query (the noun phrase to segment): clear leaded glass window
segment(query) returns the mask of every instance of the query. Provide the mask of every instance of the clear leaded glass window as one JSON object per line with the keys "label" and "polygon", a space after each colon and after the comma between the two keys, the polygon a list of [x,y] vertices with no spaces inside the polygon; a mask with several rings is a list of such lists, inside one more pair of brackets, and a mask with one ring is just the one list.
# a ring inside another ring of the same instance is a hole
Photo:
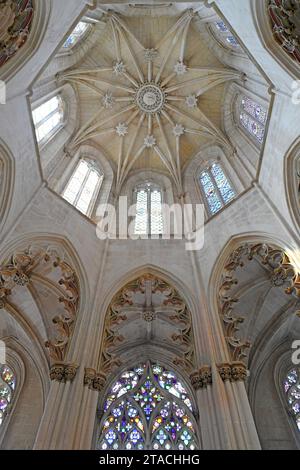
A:
{"label": "clear leaded glass window", "polygon": [[267,117],[267,110],[253,100],[248,97],[243,96],[241,100],[240,111],[240,122],[243,127],[260,143],[262,143],[264,138],[265,132],[265,128]]}
{"label": "clear leaded glass window", "polygon": [[16,380],[14,373],[7,365],[0,364],[0,428],[3,423],[5,418],[6,417],[12,402],[15,390]]}
{"label": "clear leaded glass window", "polygon": [[151,183],[147,183],[144,185],[136,188],[136,207],[135,230],[135,235],[158,234],[162,234],[163,230],[162,198],[162,192],[160,188]]}
{"label": "clear leaded glass window", "polygon": [[283,388],[290,415],[292,416],[296,424],[299,431],[300,431],[300,368],[294,368],[289,371],[286,377],[283,384]]}
{"label": "clear leaded glass window", "polygon": [[64,115],[63,110],[63,105],[61,97],[57,95],[47,101],[32,111],[33,119],[35,127],[36,135],[37,139],[39,143],[46,140],[51,137],[56,129],[62,124]]}
{"label": "clear leaded glass window", "polygon": [[83,21],[80,21],[76,26],[63,45],[63,49],[65,50],[69,50],[73,48],[79,41],[87,33],[91,26],[91,25]]}
{"label": "clear leaded glass window", "polygon": [[218,21],[214,23],[218,33],[219,38],[220,38],[223,43],[228,45],[228,44],[234,48],[240,47],[239,46],[239,44],[235,36],[233,35],[228,27],[224,21]]}
{"label": "clear leaded glass window", "polygon": [[216,213],[232,200],[236,195],[234,190],[231,184],[225,174],[221,166],[217,163],[213,163],[210,167],[202,171],[199,176],[200,185],[203,192],[205,196],[209,210],[212,215]]}
{"label": "clear leaded glass window", "polygon": [[175,373],[166,369],[160,365],[149,362],[122,373],[118,380],[113,384],[106,397],[104,405],[104,415],[102,419],[98,438],[97,447],[102,450],[137,450],[141,449],[184,450],[197,450],[196,425],[191,400],[183,383],[177,378]]}
{"label": "clear leaded glass window", "polygon": [[80,160],[80,161],[76,169],[66,187],[63,193],[63,198],[66,200],[84,214],[90,214],[91,210],[94,201],[103,181],[103,175],[98,168],[94,161],[90,160]]}

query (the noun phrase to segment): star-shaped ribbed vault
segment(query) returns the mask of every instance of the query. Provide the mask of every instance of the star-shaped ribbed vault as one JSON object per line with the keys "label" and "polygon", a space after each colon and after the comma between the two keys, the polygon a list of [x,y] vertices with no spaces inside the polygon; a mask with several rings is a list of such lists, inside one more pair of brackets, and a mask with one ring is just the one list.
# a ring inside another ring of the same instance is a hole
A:
{"label": "star-shaped ribbed vault", "polygon": [[203,43],[199,33],[195,27],[198,17],[192,10],[187,10],[179,18],[169,17],[128,18],[111,12],[105,16],[106,25],[101,42],[84,61],[79,68],[67,70],[59,75],[58,79],[72,84],[77,87],[81,103],[81,126],[69,146],[72,152],[82,144],[92,140],[96,141],[116,165],[116,189],[117,195],[131,171],[140,168],[163,169],[168,171],[180,195],[182,191],[182,170],[187,161],[198,152],[203,143],[212,142],[221,145],[227,152],[232,153],[233,148],[221,129],[221,105],[225,82],[242,79],[241,72],[226,68],[216,60]]}

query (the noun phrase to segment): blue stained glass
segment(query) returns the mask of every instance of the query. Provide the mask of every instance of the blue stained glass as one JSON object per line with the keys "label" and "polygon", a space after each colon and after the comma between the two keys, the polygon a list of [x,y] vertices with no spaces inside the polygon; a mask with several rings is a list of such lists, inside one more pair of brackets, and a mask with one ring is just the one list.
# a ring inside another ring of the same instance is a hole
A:
{"label": "blue stained glass", "polygon": [[76,26],[63,45],[63,49],[70,49],[75,46],[76,42],[77,44],[81,38],[82,38],[89,28],[89,24],[86,23],[81,21]]}
{"label": "blue stained glass", "polygon": [[224,203],[226,204],[232,200],[235,196],[235,193],[232,188],[222,169],[219,165],[215,164],[213,164],[211,168],[211,172],[214,177],[215,181],[223,199]]}
{"label": "blue stained glass", "polygon": [[267,115],[267,110],[251,99],[245,96],[244,96],[242,100],[242,108],[249,114],[260,122],[260,123],[264,124],[266,123]]}
{"label": "blue stained glass", "polygon": [[226,25],[223,21],[219,21],[215,23],[217,28],[222,32],[227,32],[229,31]]}
{"label": "blue stained glass", "polygon": [[14,391],[15,390],[16,378],[12,370],[6,365],[0,364],[0,428],[9,410],[9,407],[13,399]]}
{"label": "blue stained glass", "polygon": [[285,396],[286,401],[288,406],[290,416],[292,416],[299,431],[300,431],[300,372],[300,368],[296,369],[293,369],[288,372],[283,383],[283,388]]}
{"label": "blue stained glass", "polygon": [[236,38],[232,35],[230,35],[226,37],[226,41],[231,45],[234,46],[238,46],[238,42]]}
{"label": "blue stained glass", "polygon": [[[195,433],[191,415],[192,405],[186,389],[173,372],[167,370],[161,366],[149,363],[122,374],[112,387],[105,402],[108,407],[102,422],[102,430],[100,436],[99,447],[103,450],[125,449],[130,450],[149,448],[166,450],[173,449],[188,449],[192,450],[196,448]],[[129,384],[129,388],[126,393],[126,397],[119,398],[118,394]]]}
{"label": "blue stained glass", "polygon": [[203,172],[200,178],[203,189],[208,203],[211,214],[215,214],[216,213],[221,209],[223,205],[215,189],[215,187],[213,181],[208,172]]}
{"label": "blue stained glass", "polygon": [[240,115],[240,121],[244,128],[261,143],[263,142],[263,141],[265,130],[264,126],[255,121],[251,116],[244,112],[243,111]]}

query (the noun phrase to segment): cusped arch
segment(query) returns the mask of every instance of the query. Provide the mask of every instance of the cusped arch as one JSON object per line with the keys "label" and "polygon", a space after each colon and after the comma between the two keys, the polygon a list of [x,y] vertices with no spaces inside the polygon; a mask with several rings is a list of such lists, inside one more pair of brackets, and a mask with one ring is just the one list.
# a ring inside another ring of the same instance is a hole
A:
{"label": "cusped arch", "polygon": [[284,169],[285,187],[285,191],[288,209],[291,217],[299,232],[300,228],[300,139],[298,138],[292,145],[286,155],[284,161]]}
{"label": "cusped arch", "polygon": [[[292,56],[280,46],[274,37],[272,26],[271,18],[269,14],[268,7],[269,0],[265,2],[260,0],[255,0],[251,6],[253,12],[253,16],[257,33],[264,48],[272,57],[285,71],[289,75],[299,78],[300,74],[300,70],[299,63],[295,60],[293,60]],[[296,32],[296,28],[292,28],[295,32]]]}
{"label": "cusped arch", "polygon": [[[6,244],[2,252],[3,256],[1,260],[2,268],[1,284],[2,290],[2,307],[10,312],[21,327],[25,330],[33,342],[37,344],[44,361],[48,362],[50,358],[57,361],[62,360],[72,353],[72,339],[75,329],[81,321],[88,306],[89,296],[89,286],[85,270],[78,255],[70,242],[60,235],[53,235],[38,233],[31,233],[18,238]],[[58,336],[58,331],[66,323],[67,328],[64,340]],[[19,286],[26,288],[21,296]],[[52,302],[52,308],[49,312],[48,302]],[[20,310],[19,305],[25,301],[24,307]],[[32,313],[27,311],[32,302]],[[32,325],[32,317],[34,312],[36,317]],[[53,308],[57,316],[53,317]]]}
{"label": "cusped arch", "polygon": [[[210,275],[208,297],[211,310],[216,312],[224,333],[230,355],[232,360],[244,360],[250,364],[256,359],[255,353],[257,349],[260,351],[285,322],[287,315],[295,315],[299,293],[297,288],[299,276],[292,257],[294,252],[293,246],[275,236],[259,233],[246,233],[230,239],[218,256]],[[272,302],[279,303],[276,310]],[[253,344],[253,348],[249,356],[249,349]],[[264,315],[259,314],[264,311]]]}
{"label": "cusped arch", "polygon": [[44,36],[48,23],[51,11],[51,1],[46,2],[42,1],[32,0],[33,16],[30,26],[30,30],[26,38],[26,41],[22,41],[21,36],[25,33],[21,30],[16,32],[20,38],[17,42],[21,41],[21,47],[18,47],[15,53],[1,66],[0,73],[1,79],[7,82],[13,78],[25,64],[29,61],[39,48]]}
{"label": "cusped arch", "polygon": [[[150,359],[156,350],[158,357],[163,357],[168,362],[173,363],[190,375],[195,371],[196,366],[197,348],[194,335],[196,316],[196,304],[188,288],[172,276],[153,266],[148,265],[134,270],[112,283],[114,287],[106,293],[101,309],[99,330],[102,340],[98,343],[95,353],[95,360],[97,364],[97,369],[106,380],[112,372],[122,364],[128,362],[141,354],[145,359]],[[149,337],[147,333],[147,325],[153,329],[153,334]],[[137,327],[136,335],[132,334]]]}
{"label": "cusped arch", "polygon": [[145,274],[149,274],[160,278],[174,287],[179,292],[183,299],[187,304],[194,319],[197,311],[197,303],[193,292],[185,282],[174,274],[162,268],[152,264],[146,264],[137,267],[127,272],[123,275],[112,282],[110,288],[105,294],[102,306],[101,308],[102,312],[106,312],[114,296],[127,284],[133,281],[137,278]]}

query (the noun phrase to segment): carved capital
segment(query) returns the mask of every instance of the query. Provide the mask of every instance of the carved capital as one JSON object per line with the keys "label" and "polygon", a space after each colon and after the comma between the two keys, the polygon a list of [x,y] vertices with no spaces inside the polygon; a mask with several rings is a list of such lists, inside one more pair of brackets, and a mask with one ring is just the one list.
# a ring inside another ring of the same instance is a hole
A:
{"label": "carved capital", "polygon": [[50,379],[53,381],[63,382],[64,380],[64,364],[53,364],[50,369]]}
{"label": "carved capital", "polygon": [[190,377],[191,383],[193,387],[195,390],[199,390],[201,388],[205,388],[212,383],[212,376],[211,367],[209,366],[204,366],[199,369],[191,374]]}
{"label": "carved capital", "polygon": [[97,391],[102,391],[105,385],[106,380],[106,376],[105,375],[101,373],[97,373],[97,374],[93,382],[93,389]]}
{"label": "carved capital", "polygon": [[246,365],[242,362],[233,362],[231,368],[232,381],[245,381],[247,377],[247,369]]}
{"label": "carved capital", "polygon": [[88,388],[95,391],[102,391],[105,385],[106,381],[106,375],[100,372],[97,373],[95,369],[90,368],[86,368],[85,370],[84,381],[84,385],[89,387]]}
{"label": "carved capital", "polygon": [[76,364],[72,363],[67,364],[61,363],[56,363],[51,366],[50,371],[50,379],[53,381],[57,381],[63,383],[67,382],[68,381],[73,381],[76,375],[78,367],[80,367]]}
{"label": "carved capital", "polygon": [[92,389],[93,387],[93,381],[96,375],[96,371],[94,369],[90,368],[85,368],[84,381],[84,385],[87,386]]}
{"label": "carved capital", "polygon": [[240,362],[236,361],[238,362],[226,363],[225,363],[217,365],[218,370],[221,377],[224,382],[229,380],[230,381],[234,382],[235,381],[245,381],[248,375],[246,365],[242,362]]}
{"label": "carved capital", "polygon": [[73,363],[71,364],[66,364],[65,367],[64,373],[65,381],[73,381],[75,377],[77,372],[78,366],[78,365]]}
{"label": "carved capital", "polygon": [[223,381],[231,380],[231,365],[228,363],[225,363],[217,365],[219,373]]}

